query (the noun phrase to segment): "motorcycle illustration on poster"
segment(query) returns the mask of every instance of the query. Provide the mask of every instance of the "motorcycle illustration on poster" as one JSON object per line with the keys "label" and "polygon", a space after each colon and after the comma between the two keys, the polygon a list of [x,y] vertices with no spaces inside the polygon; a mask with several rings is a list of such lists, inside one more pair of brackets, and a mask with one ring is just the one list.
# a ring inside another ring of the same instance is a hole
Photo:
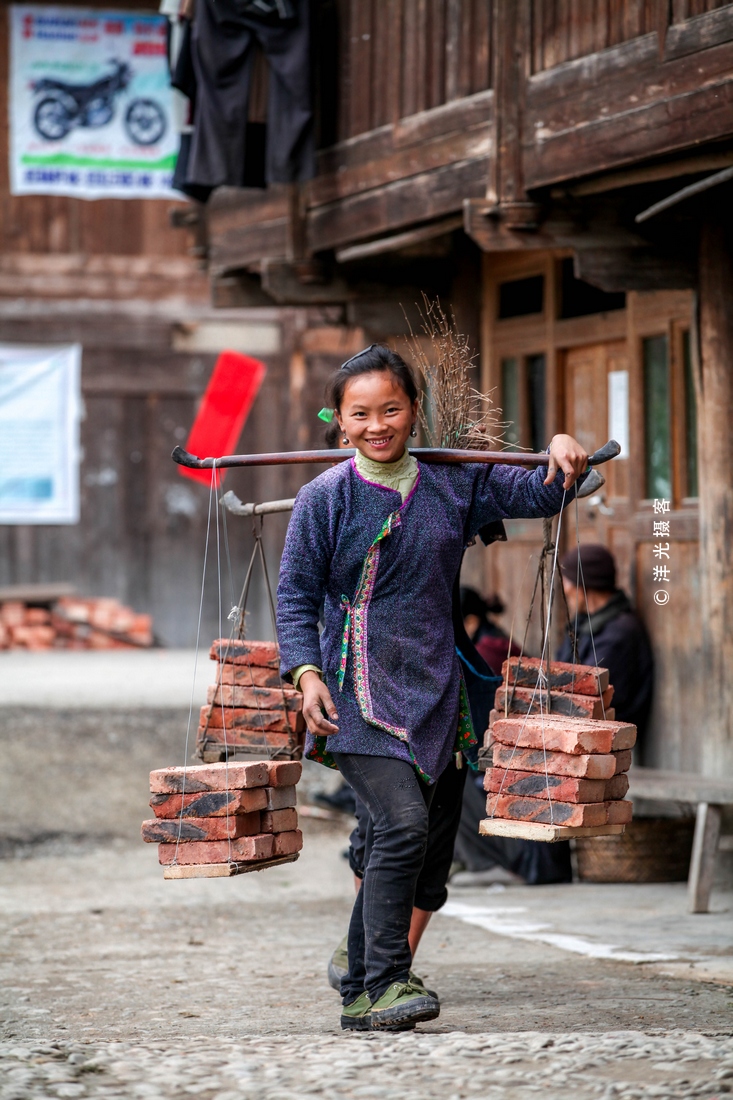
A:
{"label": "motorcycle illustration on poster", "polygon": [[170,186],[178,148],[178,136],[173,120],[173,94],[168,73],[165,17],[153,14],[28,5],[11,5],[10,150],[11,194],[66,194],[87,199],[106,197],[180,197]]}

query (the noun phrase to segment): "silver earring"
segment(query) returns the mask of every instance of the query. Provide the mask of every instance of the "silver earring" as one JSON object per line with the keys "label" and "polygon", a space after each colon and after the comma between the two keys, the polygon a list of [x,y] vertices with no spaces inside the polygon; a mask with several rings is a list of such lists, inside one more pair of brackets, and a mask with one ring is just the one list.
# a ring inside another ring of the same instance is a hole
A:
{"label": "silver earring", "polygon": [[417,431],[415,426],[413,423],[413,425],[410,432],[410,436],[414,438],[415,437],[417,436]]}
{"label": "silver earring", "polygon": [[345,447],[349,444],[349,440],[347,436],[345,434],[342,438],[342,442]]}

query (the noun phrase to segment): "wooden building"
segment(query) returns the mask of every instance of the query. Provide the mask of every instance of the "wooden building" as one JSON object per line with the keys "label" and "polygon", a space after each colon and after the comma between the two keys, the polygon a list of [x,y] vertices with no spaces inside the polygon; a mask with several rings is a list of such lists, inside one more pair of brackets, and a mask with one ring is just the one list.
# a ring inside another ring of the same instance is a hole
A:
{"label": "wooden building", "polygon": [[[190,205],[163,200],[81,199],[36,195],[10,196],[8,172],[9,4],[0,2],[0,343],[82,345],[82,399],[81,521],[74,526],[0,525],[0,587],[59,582],[71,583],[84,595],[114,596],[153,616],[156,637],[167,646],[191,646],[195,643],[209,499],[208,488],[182,477],[169,457],[174,446],[185,441],[218,352],[228,346],[261,357],[269,370],[245,431],[242,444],[251,451],[323,444],[323,425],[316,418],[325,375],[350,352],[349,335],[332,324],[342,318],[339,308],[282,309],[263,295],[257,309],[214,310],[197,235],[184,227]],[[292,496],[302,480],[298,472],[235,473],[225,483],[246,499]],[[229,537],[236,587],[251,549],[251,522],[231,519]],[[210,639],[218,629],[216,560],[210,554],[202,638]],[[107,0],[93,5],[100,9],[159,10],[150,0]],[[260,590],[254,606],[255,629],[269,631],[270,616]],[[268,522],[273,570],[284,526],[276,517]],[[321,380],[312,392],[305,386],[304,348],[309,355],[309,371]],[[222,579],[226,614],[231,604],[232,588],[226,570]]]}
{"label": "wooden building", "polygon": [[[323,0],[315,5],[319,153],[316,179],[298,187],[218,190],[199,215],[214,303],[229,309],[273,305],[331,309],[351,343],[361,331],[369,338],[398,338],[405,330],[404,316],[423,291],[453,305],[460,326],[475,338],[485,388],[493,387],[510,425],[508,437],[525,446],[543,445],[555,431],[569,430],[592,450],[615,432],[627,435],[625,455],[612,466],[604,492],[579,508],[580,537],[606,542],[618,557],[621,580],[650,628],[657,661],[656,700],[648,763],[715,774],[733,768],[733,621],[731,416],[733,412],[733,247],[729,177],[733,177],[733,3],[710,0]],[[528,555],[538,544],[537,524],[515,522],[507,545],[470,553],[467,574],[486,590],[499,590],[521,621],[529,595],[521,588]],[[304,384],[310,391],[319,380],[306,353]],[[669,539],[654,534],[654,519],[671,523]],[[655,557],[655,546],[668,542],[670,558]],[[655,513],[655,501],[669,501],[669,513]],[[570,514],[564,538],[576,538]]]}

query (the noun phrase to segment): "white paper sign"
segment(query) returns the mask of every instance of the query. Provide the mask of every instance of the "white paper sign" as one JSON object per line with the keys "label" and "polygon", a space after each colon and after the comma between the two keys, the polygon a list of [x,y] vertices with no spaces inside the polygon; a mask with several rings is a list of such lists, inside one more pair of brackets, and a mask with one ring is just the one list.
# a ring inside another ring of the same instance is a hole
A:
{"label": "white paper sign", "polygon": [[81,404],[80,381],[81,349],[79,345],[60,347],[31,347],[23,345],[0,345],[0,524],[71,524],[79,521],[79,428]]}
{"label": "white paper sign", "polygon": [[629,453],[629,376],[626,370],[608,372],[608,431],[609,439],[615,439],[619,444],[621,448],[619,457],[628,459]]}
{"label": "white paper sign", "polygon": [[178,146],[178,136],[172,121],[172,99],[166,52],[166,18],[155,14],[13,4],[10,9],[10,94],[9,101],[11,194],[63,194],[88,199],[104,197],[179,197],[170,187]]}

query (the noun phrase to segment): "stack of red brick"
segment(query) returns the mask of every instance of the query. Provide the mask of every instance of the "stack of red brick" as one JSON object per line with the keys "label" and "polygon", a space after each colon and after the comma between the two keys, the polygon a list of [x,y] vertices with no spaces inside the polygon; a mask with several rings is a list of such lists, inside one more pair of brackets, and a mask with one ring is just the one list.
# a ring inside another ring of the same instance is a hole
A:
{"label": "stack of red brick", "polygon": [[303,768],[299,761],[259,761],[220,763],[160,769],[150,773],[151,806],[156,816],[142,824],[143,841],[157,844],[160,865],[254,864],[295,855],[302,849],[302,834],[298,828],[295,789]]}
{"label": "stack of red brick", "polygon": [[[636,739],[636,726],[612,720],[616,716],[609,706],[613,693],[607,669],[554,662],[548,667],[535,658],[510,658],[503,666],[504,684],[499,688],[485,740],[493,766],[487,769],[484,782],[488,817],[548,824],[587,827],[624,824],[631,820],[632,803],[625,800],[632,749]],[[541,689],[537,685],[540,672],[547,677],[547,686]]]}
{"label": "stack of red brick", "polygon": [[198,753],[205,760],[218,760],[224,755],[253,755],[297,759],[302,755],[304,724],[301,693],[283,685],[279,673],[279,656],[276,642],[218,639],[211,645],[210,658],[217,662],[216,682],[209,687],[206,706],[201,708],[197,740]]}
{"label": "stack of red brick", "polygon": [[153,643],[152,624],[150,615],[138,614],[112,598],[87,598],[65,597],[45,606],[30,606],[21,601],[11,600],[0,603],[0,649],[19,648],[42,650],[61,648],[76,650],[150,647]]}

